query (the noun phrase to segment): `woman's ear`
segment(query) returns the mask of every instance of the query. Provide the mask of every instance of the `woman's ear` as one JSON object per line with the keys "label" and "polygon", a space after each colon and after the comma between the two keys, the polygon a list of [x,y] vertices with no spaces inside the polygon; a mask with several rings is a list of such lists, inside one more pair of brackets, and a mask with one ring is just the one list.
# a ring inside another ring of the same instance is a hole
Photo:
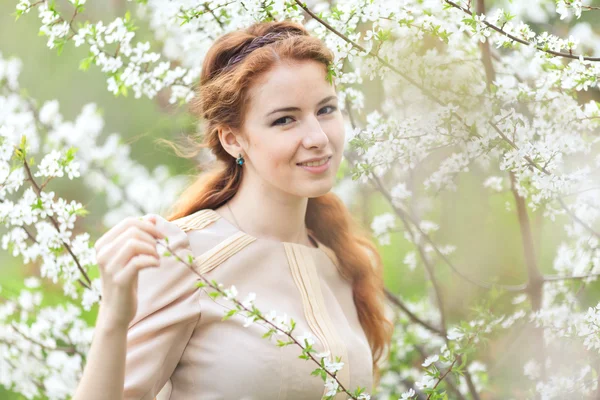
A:
{"label": "woman's ear", "polygon": [[240,133],[236,130],[225,125],[218,127],[218,136],[222,146],[228,153],[234,157],[237,157],[240,153],[245,154],[245,144],[244,139]]}

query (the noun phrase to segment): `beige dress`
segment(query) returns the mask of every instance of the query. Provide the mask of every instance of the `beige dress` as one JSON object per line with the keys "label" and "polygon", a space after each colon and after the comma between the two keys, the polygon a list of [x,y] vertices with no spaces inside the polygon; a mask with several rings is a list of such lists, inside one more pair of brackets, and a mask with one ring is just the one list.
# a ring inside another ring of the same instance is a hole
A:
{"label": "beige dress", "polygon": [[[334,252],[311,236],[318,243],[318,248],[287,242],[256,238],[245,233],[211,209],[204,209],[172,222],[157,215],[157,228],[168,237],[170,248],[183,259],[193,256],[193,270],[173,257],[163,255],[164,247],[157,245],[161,260],[159,267],[140,270],[138,281],[138,310],[128,328],[124,399],[158,400],[275,399],[282,400],[321,399],[327,391],[321,378],[310,374],[317,366],[314,362],[300,359],[301,350],[296,344],[278,348],[275,340],[287,337],[274,335],[272,339],[262,338],[267,329],[257,323],[244,328],[245,318],[239,314],[223,322],[222,317],[234,304],[222,297],[214,301],[207,293],[213,289],[195,287],[200,275],[223,284],[225,289],[234,284],[238,292],[237,299],[243,301],[250,292],[256,293],[255,306],[265,314],[274,309],[278,316],[285,313],[297,322],[292,336],[297,337],[309,331],[315,339],[313,347],[317,352],[329,351],[346,363],[336,376],[351,393],[359,386],[372,393],[372,354],[363,330],[359,322],[350,284],[339,273]],[[347,399],[348,395],[340,392],[334,399]]]}

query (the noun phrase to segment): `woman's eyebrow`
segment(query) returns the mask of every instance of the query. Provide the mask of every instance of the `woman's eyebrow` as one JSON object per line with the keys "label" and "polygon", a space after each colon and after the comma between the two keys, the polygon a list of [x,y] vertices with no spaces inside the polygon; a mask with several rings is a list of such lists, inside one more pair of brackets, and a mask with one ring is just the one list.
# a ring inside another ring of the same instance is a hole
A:
{"label": "woman's eyebrow", "polygon": [[[271,111],[264,116],[266,117],[272,114],[283,111],[297,111],[301,109],[297,107],[287,107],[283,108],[279,108]],[[337,96],[333,95],[326,97],[320,101],[317,105],[318,106],[323,104],[333,99],[337,100]]]}

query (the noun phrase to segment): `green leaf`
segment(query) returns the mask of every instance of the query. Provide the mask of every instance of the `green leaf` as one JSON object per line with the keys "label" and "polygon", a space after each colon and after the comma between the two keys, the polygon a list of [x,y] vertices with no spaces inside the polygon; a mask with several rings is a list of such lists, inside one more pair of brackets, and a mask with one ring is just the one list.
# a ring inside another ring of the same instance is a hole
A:
{"label": "green leaf", "polygon": [[82,59],[79,65],[79,69],[83,71],[87,71],[92,63],[95,59],[95,56],[92,55],[92,56]]}
{"label": "green leaf", "polygon": [[55,41],[57,50],[57,54],[60,56],[62,53],[64,48],[64,44],[67,42],[65,40],[61,40],[59,41]]}
{"label": "green leaf", "polygon": [[122,83],[122,84],[119,85],[119,93],[120,93],[125,97],[127,97],[128,93],[128,89],[126,85]]}
{"label": "green leaf", "polygon": [[89,210],[86,209],[82,207],[83,208],[79,208],[74,211],[74,214],[80,216],[85,216],[89,214],[90,213]]}
{"label": "green leaf", "polygon": [[362,393],[364,392],[366,388],[363,388],[359,386],[354,392],[353,394],[356,398],[357,397]]}
{"label": "green leaf", "polygon": [[230,310],[229,312],[225,314],[222,318],[222,322],[223,321],[227,320],[237,313],[237,310]]}
{"label": "green leaf", "polygon": [[273,328],[269,329],[266,333],[262,335],[262,338],[269,338],[276,332]]}
{"label": "green leaf", "polygon": [[23,15],[23,11],[19,10],[15,10],[17,11],[12,14],[11,15],[15,17],[15,21],[16,21]]}

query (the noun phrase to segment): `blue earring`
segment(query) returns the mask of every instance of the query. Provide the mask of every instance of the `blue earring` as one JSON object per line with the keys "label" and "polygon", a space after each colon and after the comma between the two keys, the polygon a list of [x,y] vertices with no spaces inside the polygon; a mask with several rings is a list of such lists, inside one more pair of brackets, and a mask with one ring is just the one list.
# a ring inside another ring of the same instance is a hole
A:
{"label": "blue earring", "polygon": [[236,163],[241,167],[243,165],[244,161],[244,159],[241,153],[240,153],[237,159],[236,158]]}

